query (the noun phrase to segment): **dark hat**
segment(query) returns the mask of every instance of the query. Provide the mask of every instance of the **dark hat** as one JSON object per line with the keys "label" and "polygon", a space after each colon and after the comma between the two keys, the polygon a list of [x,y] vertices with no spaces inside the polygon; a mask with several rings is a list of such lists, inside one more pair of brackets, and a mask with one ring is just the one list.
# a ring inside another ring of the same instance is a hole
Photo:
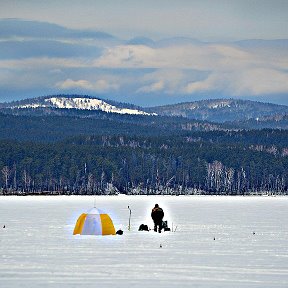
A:
{"label": "dark hat", "polygon": [[155,208],[158,208],[160,206],[157,204],[155,204]]}

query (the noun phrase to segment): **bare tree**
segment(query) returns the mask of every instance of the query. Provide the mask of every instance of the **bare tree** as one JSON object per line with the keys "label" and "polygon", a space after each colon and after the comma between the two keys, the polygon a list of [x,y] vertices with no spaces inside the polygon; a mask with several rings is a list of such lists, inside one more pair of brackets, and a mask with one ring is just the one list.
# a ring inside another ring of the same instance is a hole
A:
{"label": "bare tree", "polygon": [[27,172],[26,169],[24,169],[22,179],[24,183],[24,191],[29,192],[30,190],[31,178]]}
{"label": "bare tree", "polygon": [[94,187],[95,183],[95,181],[94,177],[92,173],[89,173],[88,177],[87,186],[87,190],[88,194],[93,194]]}
{"label": "bare tree", "polygon": [[8,185],[10,173],[10,170],[8,166],[4,166],[1,171],[2,173],[3,178],[5,185],[5,190],[9,189],[8,188]]}
{"label": "bare tree", "polygon": [[13,182],[13,188],[15,192],[17,189],[17,167],[15,163],[14,162],[13,169],[14,173]]}

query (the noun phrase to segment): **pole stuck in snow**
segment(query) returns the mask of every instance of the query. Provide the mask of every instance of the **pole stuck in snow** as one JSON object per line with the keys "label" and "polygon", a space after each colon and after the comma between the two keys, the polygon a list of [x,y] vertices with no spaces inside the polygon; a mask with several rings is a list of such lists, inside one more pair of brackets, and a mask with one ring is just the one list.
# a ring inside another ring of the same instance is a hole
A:
{"label": "pole stuck in snow", "polygon": [[129,213],[129,218],[128,227],[128,231],[130,231],[131,227],[131,210],[129,206],[128,205]]}
{"label": "pole stuck in snow", "polygon": [[[175,229],[172,221],[172,223],[172,232],[176,232],[178,226],[176,224]],[[173,228],[174,228],[174,229],[173,230]]]}

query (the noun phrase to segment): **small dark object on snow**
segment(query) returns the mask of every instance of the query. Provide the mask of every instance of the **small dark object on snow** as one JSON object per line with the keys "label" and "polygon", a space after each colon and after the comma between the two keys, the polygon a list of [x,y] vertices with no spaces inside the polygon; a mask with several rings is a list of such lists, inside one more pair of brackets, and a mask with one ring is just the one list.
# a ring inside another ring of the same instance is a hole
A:
{"label": "small dark object on snow", "polygon": [[2,227],[5,228],[5,225]]}
{"label": "small dark object on snow", "polygon": [[162,244],[160,244],[160,248],[162,248]]}
{"label": "small dark object on snow", "polygon": [[165,231],[171,231],[171,230],[168,226],[168,222],[166,221],[162,221],[162,227],[164,230]]}
{"label": "small dark object on snow", "polygon": [[148,225],[143,224],[142,223],[139,227],[138,231],[149,231]]}
{"label": "small dark object on snow", "polygon": [[257,233],[253,232],[253,236],[254,235]]}
{"label": "small dark object on snow", "polygon": [[119,235],[123,235],[123,231],[121,229],[117,231],[116,234]]}
{"label": "small dark object on snow", "polygon": [[216,240],[215,236],[213,240],[215,241]]}

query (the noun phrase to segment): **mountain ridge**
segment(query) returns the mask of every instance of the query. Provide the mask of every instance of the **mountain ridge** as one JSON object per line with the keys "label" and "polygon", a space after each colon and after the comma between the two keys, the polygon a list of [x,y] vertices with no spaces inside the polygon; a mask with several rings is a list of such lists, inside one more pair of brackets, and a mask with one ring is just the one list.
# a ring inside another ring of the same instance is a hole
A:
{"label": "mountain ridge", "polygon": [[77,95],[53,95],[49,96],[45,96],[17,101],[15,101],[8,103],[4,103],[0,104],[0,108],[10,109],[45,108],[67,109],[90,110],[99,110],[105,112],[124,114],[141,115],[151,115],[154,113],[150,113],[140,110],[140,107],[134,105],[112,101],[102,99],[97,97]]}
{"label": "mountain ridge", "polygon": [[[79,117],[93,117],[92,112],[107,113],[124,114],[148,116],[153,116],[178,117],[190,120],[197,120],[218,123],[229,123],[229,127],[249,129],[272,128],[287,129],[286,120],[288,113],[288,106],[249,100],[234,99],[230,98],[210,99],[151,107],[142,107],[127,103],[123,103],[98,97],[86,95],[70,94],[58,94],[25,99],[7,103],[0,103],[0,112],[5,114],[24,115],[62,115],[69,116],[69,110],[72,116],[79,115]],[[86,115],[84,111],[92,113]],[[279,119],[282,121],[280,124]]]}
{"label": "mountain ridge", "polygon": [[151,107],[147,108],[147,111],[153,112],[163,116],[179,116],[191,119],[204,120],[223,123],[229,121],[238,121],[242,120],[255,119],[266,116],[279,115],[288,114],[288,106],[257,101],[237,99],[228,98],[230,99],[219,98],[221,99],[209,99],[197,101],[166,105]]}

